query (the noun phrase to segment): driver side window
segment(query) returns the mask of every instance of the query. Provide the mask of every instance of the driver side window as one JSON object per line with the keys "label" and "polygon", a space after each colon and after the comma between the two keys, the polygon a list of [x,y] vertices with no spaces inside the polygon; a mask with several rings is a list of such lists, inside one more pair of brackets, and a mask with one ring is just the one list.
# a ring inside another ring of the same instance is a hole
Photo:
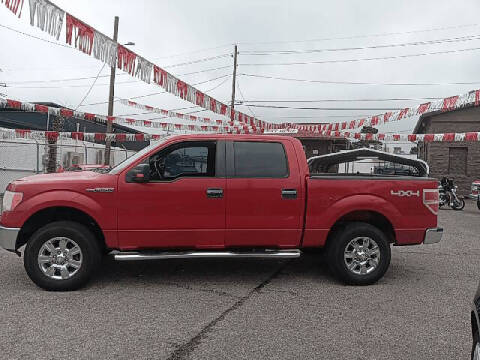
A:
{"label": "driver side window", "polygon": [[160,151],[149,158],[150,172],[150,181],[166,181],[173,180],[180,177],[215,177],[215,164],[216,142],[184,142],[169,146],[169,147]]}

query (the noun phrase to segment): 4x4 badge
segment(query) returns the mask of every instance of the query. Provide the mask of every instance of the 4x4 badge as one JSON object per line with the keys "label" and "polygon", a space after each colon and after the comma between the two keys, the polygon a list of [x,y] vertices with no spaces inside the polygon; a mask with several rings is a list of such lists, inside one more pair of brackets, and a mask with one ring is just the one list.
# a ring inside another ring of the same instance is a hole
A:
{"label": "4x4 badge", "polygon": [[402,190],[395,191],[391,190],[391,195],[396,196],[403,197],[407,196],[408,197],[415,196],[420,197],[420,192],[419,190],[415,191],[409,190],[406,191]]}

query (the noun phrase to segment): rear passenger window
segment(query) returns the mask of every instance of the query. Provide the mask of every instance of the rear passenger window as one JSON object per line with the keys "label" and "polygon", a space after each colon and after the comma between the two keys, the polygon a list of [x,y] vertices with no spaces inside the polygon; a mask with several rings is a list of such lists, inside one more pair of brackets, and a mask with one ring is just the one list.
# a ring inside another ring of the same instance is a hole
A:
{"label": "rear passenger window", "polygon": [[234,159],[235,177],[254,178],[279,178],[288,177],[288,167],[286,154],[282,144],[273,142],[234,142]]}

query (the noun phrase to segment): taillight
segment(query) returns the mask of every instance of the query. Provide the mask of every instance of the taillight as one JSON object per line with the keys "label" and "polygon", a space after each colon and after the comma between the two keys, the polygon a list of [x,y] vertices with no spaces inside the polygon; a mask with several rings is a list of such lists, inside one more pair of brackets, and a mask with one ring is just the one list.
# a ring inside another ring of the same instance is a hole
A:
{"label": "taillight", "polygon": [[6,191],[3,197],[2,210],[6,212],[7,211],[13,211],[23,199],[23,193],[16,192]]}
{"label": "taillight", "polygon": [[427,208],[430,211],[435,215],[439,214],[438,213],[439,207],[439,193],[438,189],[424,189],[423,192],[423,203]]}

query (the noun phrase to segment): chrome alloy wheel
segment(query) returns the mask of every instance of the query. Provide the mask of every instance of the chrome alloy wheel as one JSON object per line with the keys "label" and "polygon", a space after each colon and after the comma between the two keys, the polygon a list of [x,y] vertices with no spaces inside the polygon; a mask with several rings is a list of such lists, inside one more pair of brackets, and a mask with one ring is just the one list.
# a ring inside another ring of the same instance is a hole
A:
{"label": "chrome alloy wheel", "polygon": [[38,264],[43,273],[51,279],[60,280],[65,280],[70,278],[77,273],[80,268],[81,268],[83,256],[80,248],[77,243],[70,239],[65,237],[55,237],[45,242],[41,247],[38,254]]}
{"label": "chrome alloy wheel", "polygon": [[376,242],[371,237],[356,237],[347,244],[344,253],[344,259],[347,269],[353,273],[359,275],[365,275],[370,273],[376,269],[379,264],[380,258],[380,250]]}
{"label": "chrome alloy wheel", "polygon": [[480,360],[480,344],[477,342],[475,346],[473,357],[474,360]]}

